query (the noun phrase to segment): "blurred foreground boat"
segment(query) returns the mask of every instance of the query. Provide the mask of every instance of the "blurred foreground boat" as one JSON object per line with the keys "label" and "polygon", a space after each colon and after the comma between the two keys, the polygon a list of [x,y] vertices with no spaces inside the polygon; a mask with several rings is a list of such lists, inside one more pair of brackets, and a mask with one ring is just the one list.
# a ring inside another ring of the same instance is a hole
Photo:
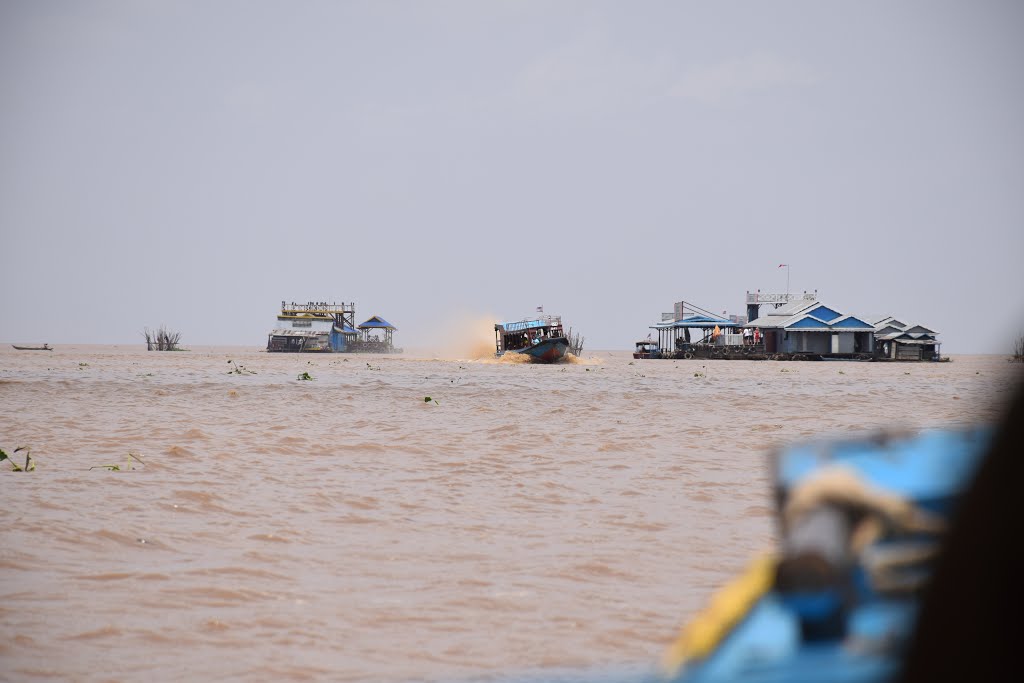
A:
{"label": "blurred foreground boat", "polygon": [[[921,601],[921,589],[929,579],[946,528],[994,439],[990,428],[972,428],[805,443],[786,448],[773,456],[775,495],[780,542],[776,552],[755,559],[746,572],[722,588],[682,632],[666,653],[659,671],[604,668],[582,671],[544,671],[497,679],[509,683],[887,683],[901,675]],[[987,629],[990,634],[994,625],[964,624],[954,631]],[[967,675],[954,680],[995,680]],[[938,653],[926,652],[929,661],[941,661]],[[958,661],[972,660],[969,650]],[[986,661],[972,666],[985,671]]]}
{"label": "blurred foreground boat", "polygon": [[725,587],[682,632],[665,657],[665,678],[682,683],[807,681],[857,683],[881,683],[896,675],[914,626],[919,599],[952,512],[992,439],[990,430],[970,429],[799,445],[779,452],[774,459],[780,546],[776,554],[757,559],[744,574]]}

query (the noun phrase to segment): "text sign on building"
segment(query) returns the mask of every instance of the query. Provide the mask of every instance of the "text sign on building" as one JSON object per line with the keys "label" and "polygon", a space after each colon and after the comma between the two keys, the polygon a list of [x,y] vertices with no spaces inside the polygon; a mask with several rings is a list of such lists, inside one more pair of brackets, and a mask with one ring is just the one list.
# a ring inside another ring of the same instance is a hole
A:
{"label": "text sign on building", "polygon": [[769,293],[755,292],[753,293],[747,292],[747,304],[781,304],[798,300],[813,301],[817,299],[814,293],[793,294],[787,293]]}

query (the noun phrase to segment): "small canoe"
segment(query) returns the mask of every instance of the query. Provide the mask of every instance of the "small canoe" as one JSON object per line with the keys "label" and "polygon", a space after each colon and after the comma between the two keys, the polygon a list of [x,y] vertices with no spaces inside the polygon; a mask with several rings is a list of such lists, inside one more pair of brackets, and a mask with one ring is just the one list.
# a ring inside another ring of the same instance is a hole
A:
{"label": "small canoe", "polygon": [[23,346],[13,345],[11,346],[17,350],[42,351],[52,351],[54,347],[51,347],[47,344],[40,346]]}

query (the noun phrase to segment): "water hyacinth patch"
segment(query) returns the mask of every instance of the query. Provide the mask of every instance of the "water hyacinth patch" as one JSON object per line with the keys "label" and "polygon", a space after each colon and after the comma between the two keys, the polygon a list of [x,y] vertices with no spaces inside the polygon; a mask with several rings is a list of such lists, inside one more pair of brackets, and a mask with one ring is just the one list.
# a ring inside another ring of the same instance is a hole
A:
{"label": "water hyacinth patch", "polygon": [[228,360],[227,362],[234,367],[226,374],[249,375],[254,375],[258,373],[249,369],[242,365],[238,365],[232,360]]}
{"label": "water hyacinth patch", "polygon": [[23,446],[15,448],[14,453],[16,454],[21,451],[25,451],[25,464],[23,467],[18,465],[7,453],[0,449],[0,462],[5,460],[9,462],[12,468],[12,471],[19,472],[35,471],[35,461],[32,459],[29,448]]}

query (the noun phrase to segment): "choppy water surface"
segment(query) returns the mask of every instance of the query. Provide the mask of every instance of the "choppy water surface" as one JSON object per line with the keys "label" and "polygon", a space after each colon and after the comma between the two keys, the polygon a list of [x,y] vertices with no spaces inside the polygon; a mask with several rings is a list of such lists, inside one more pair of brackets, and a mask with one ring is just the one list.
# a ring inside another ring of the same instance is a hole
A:
{"label": "choppy water surface", "polygon": [[[0,349],[0,448],[31,445],[38,471],[0,474],[0,678],[16,680],[442,680],[535,669],[656,661],[679,627],[750,555],[772,544],[767,456],[771,444],[864,428],[966,424],[995,417],[1016,376],[1003,358],[960,357],[947,364],[636,361],[625,353],[593,353],[576,363],[550,366],[398,357],[282,355],[223,348],[169,354],[114,347],[63,347],[52,353],[13,351]],[[129,451],[146,461],[131,472],[89,468],[114,462],[125,469]],[[229,374],[229,359],[258,375]]]}

